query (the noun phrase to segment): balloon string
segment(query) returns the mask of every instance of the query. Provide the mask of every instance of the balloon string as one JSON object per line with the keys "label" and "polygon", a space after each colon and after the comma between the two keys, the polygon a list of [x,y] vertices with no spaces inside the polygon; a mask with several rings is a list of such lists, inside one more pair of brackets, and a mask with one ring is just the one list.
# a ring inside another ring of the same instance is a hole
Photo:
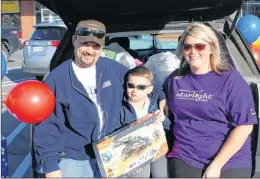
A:
{"label": "balloon string", "polygon": [[7,101],[5,100],[6,101],[2,101],[2,103],[6,105]]}

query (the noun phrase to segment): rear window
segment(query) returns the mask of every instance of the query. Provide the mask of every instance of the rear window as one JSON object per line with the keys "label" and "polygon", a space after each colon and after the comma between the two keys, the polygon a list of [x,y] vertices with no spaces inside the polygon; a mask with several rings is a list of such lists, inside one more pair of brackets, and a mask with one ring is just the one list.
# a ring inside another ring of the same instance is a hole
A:
{"label": "rear window", "polygon": [[[130,49],[137,50],[152,49],[153,47],[153,46],[157,49],[166,49],[164,50],[171,49],[176,49],[178,44],[178,37],[181,35],[179,34],[165,34],[161,35],[154,35],[156,36],[148,35],[143,35],[135,37],[129,37],[130,41]],[[154,46],[153,44],[154,42]]]}
{"label": "rear window", "polygon": [[33,33],[31,37],[31,40],[61,40],[61,39],[65,33],[66,32],[66,28],[56,27],[37,27]]}

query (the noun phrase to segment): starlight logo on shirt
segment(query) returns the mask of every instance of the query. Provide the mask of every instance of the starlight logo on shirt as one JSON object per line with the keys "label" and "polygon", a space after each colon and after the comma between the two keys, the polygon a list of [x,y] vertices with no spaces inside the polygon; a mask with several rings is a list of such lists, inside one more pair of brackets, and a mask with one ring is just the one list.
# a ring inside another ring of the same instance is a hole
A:
{"label": "starlight logo on shirt", "polygon": [[199,101],[207,102],[213,98],[213,95],[212,94],[208,94],[202,90],[198,91],[192,91],[181,89],[180,89],[178,93],[176,95],[177,98],[180,99],[189,100],[193,100],[198,102]]}

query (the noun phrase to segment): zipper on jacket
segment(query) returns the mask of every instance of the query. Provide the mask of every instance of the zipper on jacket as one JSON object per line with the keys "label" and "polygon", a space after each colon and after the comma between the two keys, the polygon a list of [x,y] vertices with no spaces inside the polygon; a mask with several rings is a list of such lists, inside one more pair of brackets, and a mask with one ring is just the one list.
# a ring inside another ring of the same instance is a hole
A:
{"label": "zipper on jacket", "polygon": [[[100,130],[101,134],[105,135],[104,134],[104,130],[105,132],[107,127],[106,123],[107,125],[107,120],[103,120],[104,124],[103,125],[103,132],[102,134],[102,130]],[[107,115],[108,116],[106,111],[103,110],[103,119],[108,119],[107,118]],[[103,106],[102,109],[104,109]],[[101,136],[100,135],[100,137],[101,137]],[[105,117],[106,117],[106,118],[105,118]]]}
{"label": "zipper on jacket", "polygon": [[[102,126],[106,125],[105,124],[104,125],[102,120],[103,120],[105,116],[104,112],[105,113],[105,111],[103,109],[103,107],[101,103],[100,97],[99,93],[100,94],[99,90],[97,90],[97,103],[100,102],[100,105],[101,111],[103,118],[100,118],[99,113],[98,114],[99,118],[99,128],[98,139],[100,139],[102,134]],[[101,89],[99,88],[102,75],[102,73],[100,73],[100,77],[99,77],[97,85],[97,89]],[[98,109],[96,103],[95,105],[97,112],[98,112]]]}
{"label": "zipper on jacket", "polygon": [[[98,109],[97,106],[92,99],[88,96],[87,96],[83,93],[76,87],[73,85],[73,86],[79,93],[88,98],[95,107],[97,114],[97,115],[99,119],[99,123],[101,121],[99,115]],[[98,139],[101,137],[99,135],[101,134],[98,134]],[[101,80],[101,77],[100,78]],[[97,91],[98,93],[98,90]],[[100,132],[100,129],[99,130]]]}
{"label": "zipper on jacket", "polygon": [[154,112],[154,111],[156,108],[156,106],[157,104],[152,103],[154,104],[150,103],[150,105],[148,109],[148,113]]}
{"label": "zipper on jacket", "polygon": [[127,101],[129,109],[131,112],[131,114],[132,112],[135,117],[136,118],[137,118],[137,114],[135,109],[132,104],[128,101]]}

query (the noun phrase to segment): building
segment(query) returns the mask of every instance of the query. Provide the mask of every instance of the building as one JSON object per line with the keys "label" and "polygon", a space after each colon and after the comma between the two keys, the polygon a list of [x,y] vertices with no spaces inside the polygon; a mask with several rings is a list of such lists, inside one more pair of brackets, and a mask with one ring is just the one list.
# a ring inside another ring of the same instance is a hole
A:
{"label": "building", "polygon": [[260,1],[258,0],[249,0],[245,2],[243,7],[241,15],[243,16],[244,15],[254,15],[260,18]]}
{"label": "building", "polygon": [[17,26],[21,27],[22,33],[22,39],[25,40],[30,38],[32,31],[33,33],[33,28],[32,26],[38,23],[42,22],[55,20],[60,18],[56,14],[48,9],[37,2],[33,0],[2,0],[1,3],[1,23],[2,27],[6,27]]}

